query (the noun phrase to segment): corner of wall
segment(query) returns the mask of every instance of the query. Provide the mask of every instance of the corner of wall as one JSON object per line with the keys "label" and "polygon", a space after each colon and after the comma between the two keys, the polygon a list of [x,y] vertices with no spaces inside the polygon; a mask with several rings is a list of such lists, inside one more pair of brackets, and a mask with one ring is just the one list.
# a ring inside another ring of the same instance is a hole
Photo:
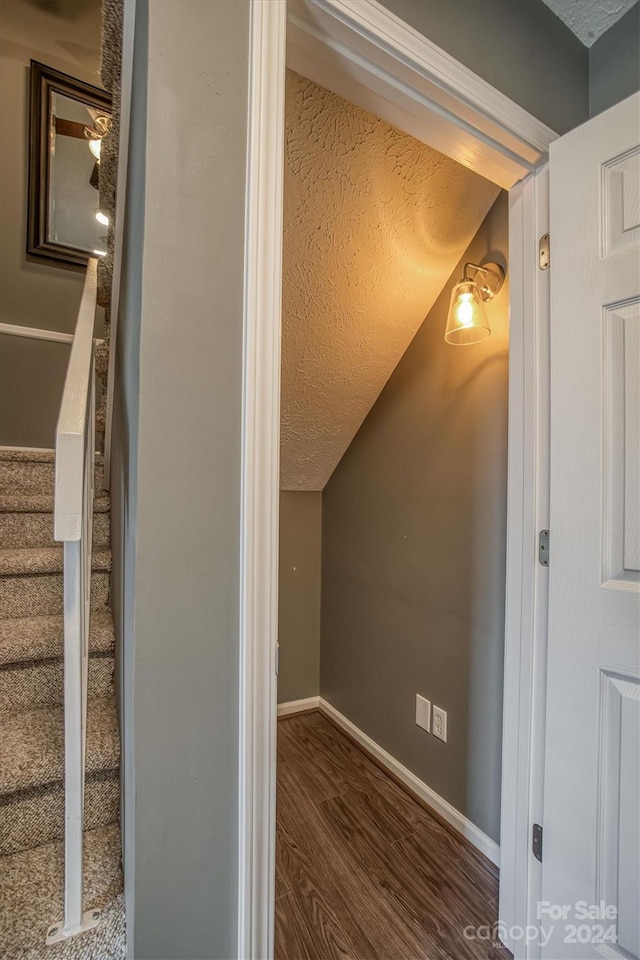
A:
{"label": "corner of wall", "polygon": [[[135,545],[136,541],[140,326],[142,305],[142,264],[144,235],[148,34],[148,0],[135,0],[130,130],[128,149],[125,219],[123,233],[122,266],[116,340],[111,347],[115,352],[114,379],[114,402],[112,424],[110,490],[112,510],[112,552],[111,601],[116,639],[116,687],[122,746],[121,765],[121,826],[129,957],[133,956],[135,937],[135,739],[134,735],[135,593]],[[124,30],[131,28],[132,22],[125,15]]]}
{"label": "corner of wall", "polygon": [[589,97],[590,117],[595,116],[629,96],[640,90],[640,4],[636,3],[632,8],[592,45],[589,51]]}

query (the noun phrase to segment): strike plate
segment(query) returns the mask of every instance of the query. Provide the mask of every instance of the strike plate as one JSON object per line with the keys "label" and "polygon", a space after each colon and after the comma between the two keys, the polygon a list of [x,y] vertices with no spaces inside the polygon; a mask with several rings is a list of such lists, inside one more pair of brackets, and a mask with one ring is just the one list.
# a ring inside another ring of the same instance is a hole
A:
{"label": "strike plate", "polygon": [[535,823],[532,829],[532,851],[534,856],[538,861],[542,862],[543,827],[539,824]]}
{"label": "strike plate", "polygon": [[48,928],[46,940],[46,945],[54,944],[85,932],[97,926],[101,917],[101,910],[95,909],[83,913],[81,926],[71,931],[66,931],[63,920],[52,925]]}
{"label": "strike plate", "polygon": [[541,565],[547,567],[549,566],[549,530],[541,530],[539,534],[539,551],[538,558]]}
{"label": "strike plate", "polygon": [[550,263],[550,235],[547,233],[540,238],[539,245],[539,266],[540,270],[545,270],[549,269]]}

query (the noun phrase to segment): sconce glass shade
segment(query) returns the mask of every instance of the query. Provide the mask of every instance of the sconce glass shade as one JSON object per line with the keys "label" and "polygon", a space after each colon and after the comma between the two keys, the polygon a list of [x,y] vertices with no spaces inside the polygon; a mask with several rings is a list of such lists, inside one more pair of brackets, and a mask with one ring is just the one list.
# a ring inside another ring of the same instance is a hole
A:
{"label": "sconce glass shade", "polygon": [[89,149],[98,163],[100,161],[101,153],[101,139],[89,139],[88,142]]}
{"label": "sconce glass shade", "polygon": [[455,286],[452,292],[444,340],[452,345],[467,345],[478,342],[490,336],[491,332],[484,304],[477,284],[470,280],[463,280]]}

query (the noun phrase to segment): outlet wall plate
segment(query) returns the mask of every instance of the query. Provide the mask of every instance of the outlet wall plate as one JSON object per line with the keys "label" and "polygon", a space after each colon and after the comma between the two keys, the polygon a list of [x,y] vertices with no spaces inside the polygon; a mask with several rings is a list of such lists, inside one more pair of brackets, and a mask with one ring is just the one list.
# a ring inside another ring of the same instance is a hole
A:
{"label": "outlet wall plate", "polygon": [[418,694],[416,696],[416,724],[427,732],[430,732],[431,726],[431,702]]}
{"label": "outlet wall plate", "polygon": [[435,705],[433,707],[433,712],[432,731],[434,736],[445,742],[447,741],[447,712],[443,709]]}

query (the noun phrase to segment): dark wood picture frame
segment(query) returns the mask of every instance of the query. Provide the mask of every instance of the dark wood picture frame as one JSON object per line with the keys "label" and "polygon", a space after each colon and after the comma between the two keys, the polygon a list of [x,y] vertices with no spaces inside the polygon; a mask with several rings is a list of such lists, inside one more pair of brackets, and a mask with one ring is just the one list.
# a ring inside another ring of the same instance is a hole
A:
{"label": "dark wood picture frame", "polygon": [[48,224],[50,178],[49,149],[51,104],[52,93],[58,93],[112,114],[112,99],[106,91],[56,70],[35,60],[30,61],[30,128],[27,230],[27,254],[33,257],[85,266],[91,254],[80,249],[48,240],[49,233]]}

